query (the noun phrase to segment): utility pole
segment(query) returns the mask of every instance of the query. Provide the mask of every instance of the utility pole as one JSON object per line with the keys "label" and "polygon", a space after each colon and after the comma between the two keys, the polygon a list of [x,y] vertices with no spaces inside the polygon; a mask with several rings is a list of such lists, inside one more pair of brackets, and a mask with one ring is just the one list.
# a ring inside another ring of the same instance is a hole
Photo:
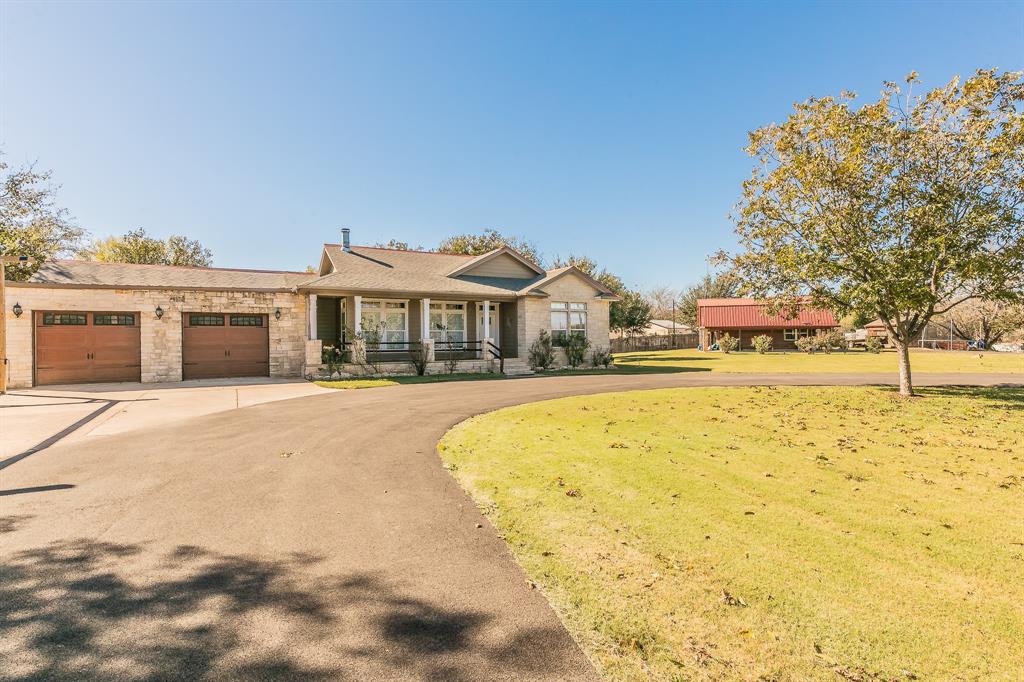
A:
{"label": "utility pole", "polygon": [[0,395],[6,394],[7,388],[8,371],[7,346],[7,337],[6,330],[8,313],[6,302],[6,265],[11,264],[31,264],[35,260],[26,256],[2,256],[0,260]]}
{"label": "utility pole", "polygon": [[673,293],[672,308],[672,348],[675,349],[676,345],[676,309],[675,311],[676,304]]}

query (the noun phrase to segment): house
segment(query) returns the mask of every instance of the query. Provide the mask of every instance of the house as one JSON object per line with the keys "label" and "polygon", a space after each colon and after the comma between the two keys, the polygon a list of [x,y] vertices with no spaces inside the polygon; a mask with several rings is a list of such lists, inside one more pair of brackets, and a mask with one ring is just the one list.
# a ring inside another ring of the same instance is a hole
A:
{"label": "house", "polygon": [[108,381],[172,382],[187,379],[270,376],[275,377],[315,376],[323,373],[322,346],[334,346],[348,371],[405,372],[412,354],[422,352],[436,372],[445,358],[458,362],[460,372],[522,367],[530,345],[546,330],[558,343],[572,333],[585,334],[593,346],[608,347],[610,303],[617,296],[600,283],[572,266],[547,271],[510,248],[498,248],[479,257],[353,246],[346,228],[341,244],[324,244],[317,273],[105,263],[71,260],[46,262],[28,282],[8,282],[7,334],[10,387]]}
{"label": "house", "polygon": [[752,348],[752,340],[755,336],[766,335],[771,337],[774,349],[796,349],[796,339],[839,327],[832,311],[802,306],[795,318],[788,319],[782,314],[772,315],[767,311],[768,303],[746,298],[727,299],[699,299],[697,315],[700,346],[707,351],[721,336],[727,334],[739,340],[741,349]]}

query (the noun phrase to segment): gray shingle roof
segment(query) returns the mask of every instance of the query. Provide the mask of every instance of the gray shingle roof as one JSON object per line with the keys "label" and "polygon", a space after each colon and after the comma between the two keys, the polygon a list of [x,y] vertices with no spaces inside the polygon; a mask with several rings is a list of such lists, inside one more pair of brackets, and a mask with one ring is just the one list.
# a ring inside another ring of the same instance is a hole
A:
{"label": "gray shingle roof", "polygon": [[354,246],[349,253],[337,245],[326,244],[325,249],[335,268],[334,272],[303,284],[301,288],[313,290],[334,289],[352,291],[391,291],[512,297],[519,294],[522,289],[542,280],[540,276],[528,280],[508,278],[467,276],[450,277],[448,273],[478,257],[472,256]]}
{"label": "gray shingle roof", "polygon": [[230,289],[243,290],[289,290],[317,276],[313,274],[276,271],[128,264],[72,260],[46,261],[30,279],[30,283],[55,285],[130,288]]}

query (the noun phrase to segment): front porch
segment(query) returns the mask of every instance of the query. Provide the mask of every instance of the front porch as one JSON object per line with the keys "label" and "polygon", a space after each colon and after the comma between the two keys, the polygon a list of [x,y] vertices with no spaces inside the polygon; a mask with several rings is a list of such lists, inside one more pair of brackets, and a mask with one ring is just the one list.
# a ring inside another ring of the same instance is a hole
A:
{"label": "front porch", "polygon": [[514,299],[505,301],[478,299],[457,300],[424,296],[376,297],[336,292],[329,294],[308,294],[308,323],[307,374],[333,374],[338,372],[350,375],[417,373],[417,364],[425,364],[428,373],[447,371],[499,371],[503,361],[517,358],[518,323],[517,304]]}

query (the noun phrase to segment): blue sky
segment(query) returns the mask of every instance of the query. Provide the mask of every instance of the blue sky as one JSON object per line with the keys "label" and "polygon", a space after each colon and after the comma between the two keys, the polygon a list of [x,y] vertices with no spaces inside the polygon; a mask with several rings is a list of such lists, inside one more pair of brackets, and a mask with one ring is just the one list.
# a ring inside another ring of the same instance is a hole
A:
{"label": "blue sky", "polygon": [[0,2],[0,145],[12,165],[32,161],[54,171],[60,199],[82,226],[99,237],[141,227],[158,236],[184,232],[211,247],[218,266],[299,269],[316,262],[321,242],[338,240],[339,227],[351,227],[355,243],[369,244],[393,237],[429,247],[450,234],[492,227],[535,240],[546,256],[586,253],[637,287],[683,286],[706,272],[706,255],[734,243],[728,214],[752,165],[742,150],[748,130],[785,117],[795,101],[849,89],[874,98],[883,79],[898,79],[914,68],[930,86],[981,67],[1024,68],[1024,3],[586,3],[436,4],[22,3]]}

